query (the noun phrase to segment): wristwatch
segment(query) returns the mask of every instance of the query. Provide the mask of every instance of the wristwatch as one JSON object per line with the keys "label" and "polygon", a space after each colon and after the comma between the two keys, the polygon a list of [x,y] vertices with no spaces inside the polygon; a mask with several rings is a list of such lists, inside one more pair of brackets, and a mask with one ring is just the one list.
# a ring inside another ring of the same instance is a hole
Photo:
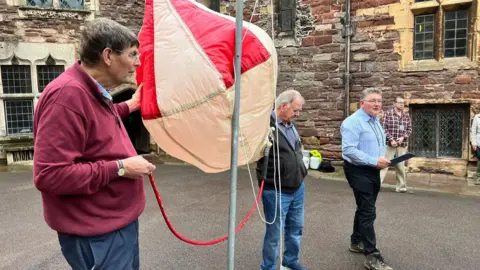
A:
{"label": "wristwatch", "polygon": [[123,165],[123,162],[121,160],[117,160],[118,168],[119,166],[118,172],[118,176],[124,176],[125,172]]}

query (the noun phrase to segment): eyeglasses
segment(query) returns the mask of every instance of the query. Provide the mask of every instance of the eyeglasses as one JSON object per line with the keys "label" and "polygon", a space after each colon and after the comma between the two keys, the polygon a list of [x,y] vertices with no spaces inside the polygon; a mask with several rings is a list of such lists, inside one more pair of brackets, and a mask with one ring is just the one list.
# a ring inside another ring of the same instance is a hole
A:
{"label": "eyeglasses", "polygon": [[[139,60],[139,58],[141,55],[141,53],[136,52],[132,52],[127,55],[127,56],[133,60],[134,60],[134,64],[135,63]],[[114,50],[115,51],[119,53],[123,53],[126,51]]]}
{"label": "eyeglasses", "polygon": [[382,100],[364,100],[364,102],[376,104],[379,103],[377,104],[382,104]]}

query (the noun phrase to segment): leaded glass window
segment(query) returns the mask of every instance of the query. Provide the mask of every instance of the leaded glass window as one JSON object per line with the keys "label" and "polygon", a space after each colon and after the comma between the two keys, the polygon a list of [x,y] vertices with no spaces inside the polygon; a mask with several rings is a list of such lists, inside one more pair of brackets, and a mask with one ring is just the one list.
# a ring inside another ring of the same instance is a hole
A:
{"label": "leaded glass window", "polygon": [[38,65],[37,68],[38,88],[39,92],[43,92],[44,88],[52,81],[60,75],[64,70],[64,66],[62,65]]}
{"label": "leaded glass window", "polygon": [[71,9],[83,9],[84,7],[84,0],[59,0],[59,2],[60,8]]}
{"label": "leaded glass window", "polygon": [[5,110],[5,114],[7,126],[7,134],[10,135],[31,134],[33,131],[33,100],[4,100]]}
{"label": "leaded glass window", "polygon": [[[4,65],[0,66],[0,72],[1,76],[4,100],[4,114],[6,125],[7,135],[32,134],[33,116],[33,92],[31,78],[31,69],[29,65],[18,65],[18,60],[14,57],[12,60],[13,65]],[[13,95],[16,96],[22,96],[22,99],[6,99]]]}
{"label": "leaded glass window", "polygon": [[438,156],[444,156],[461,157],[462,143],[463,110],[459,109],[451,109],[449,110],[439,110],[438,113],[439,123],[438,121],[439,129],[439,139]]}
{"label": "leaded glass window", "polygon": [[426,15],[421,15],[415,16],[414,46],[414,60],[427,59],[432,59],[434,56],[434,14],[430,14]]}
{"label": "leaded glass window", "polygon": [[458,10],[456,11],[445,12],[444,21],[444,57],[461,57],[466,56],[467,52],[468,20],[468,10]]}
{"label": "leaded glass window", "polygon": [[49,8],[53,7],[53,0],[27,0],[27,5],[32,6],[43,8]]}
{"label": "leaded glass window", "polygon": [[30,66],[26,65],[3,65],[0,67],[1,71],[1,75],[3,88],[3,94],[19,94],[32,93],[31,76],[31,71]]}
{"label": "leaded glass window", "polygon": [[412,150],[415,154],[419,156],[432,157],[436,156],[436,110],[434,109],[425,108],[423,109],[416,109],[413,111],[412,124],[413,135],[412,142]]}
{"label": "leaded glass window", "polygon": [[462,154],[464,122],[466,110],[460,107],[436,106],[430,107],[421,107],[412,109],[412,123],[413,131],[411,139],[411,144],[412,152],[418,156],[427,157],[450,157],[461,158]]}

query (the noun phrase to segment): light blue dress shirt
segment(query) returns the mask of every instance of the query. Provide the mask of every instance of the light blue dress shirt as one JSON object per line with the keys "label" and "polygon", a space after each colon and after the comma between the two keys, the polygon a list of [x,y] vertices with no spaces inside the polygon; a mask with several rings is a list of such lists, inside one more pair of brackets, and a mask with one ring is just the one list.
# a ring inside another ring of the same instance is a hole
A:
{"label": "light blue dress shirt", "polygon": [[384,157],[386,148],[386,134],[379,121],[378,117],[374,118],[367,114],[363,109],[360,109],[343,121],[341,126],[342,144],[342,157],[347,161],[358,166],[369,166],[376,167],[379,157]]}
{"label": "light blue dress shirt", "polygon": [[113,99],[109,92],[111,92],[107,90],[91,76],[90,76],[92,80],[96,83],[99,88],[101,92],[104,97],[110,100],[114,100]]}
{"label": "light blue dress shirt", "polygon": [[113,99],[109,92],[109,91],[106,90],[102,85],[95,81],[97,84],[103,96],[108,99],[111,100]]}
{"label": "light blue dress shirt", "polygon": [[299,139],[293,123],[286,124],[281,120],[277,116],[274,110],[271,115],[277,122],[279,130],[285,135],[289,143],[295,151],[296,145],[296,141]]}

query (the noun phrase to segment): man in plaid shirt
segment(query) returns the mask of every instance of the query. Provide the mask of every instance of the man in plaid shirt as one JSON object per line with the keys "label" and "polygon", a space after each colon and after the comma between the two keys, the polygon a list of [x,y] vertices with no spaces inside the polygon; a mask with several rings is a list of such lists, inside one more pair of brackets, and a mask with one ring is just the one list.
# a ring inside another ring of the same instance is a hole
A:
{"label": "man in plaid shirt", "polygon": [[[408,113],[404,112],[404,99],[400,97],[397,97],[392,109],[386,111],[382,119],[382,124],[386,134],[386,140],[387,144],[385,158],[389,160],[407,153],[408,139],[412,132],[411,120]],[[405,162],[401,162],[395,166],[396,176],[396,192],[407,192],[406,183],[406,177]],[[384,181],[388,168],[386,168],[381,170],[381,183]]]}

